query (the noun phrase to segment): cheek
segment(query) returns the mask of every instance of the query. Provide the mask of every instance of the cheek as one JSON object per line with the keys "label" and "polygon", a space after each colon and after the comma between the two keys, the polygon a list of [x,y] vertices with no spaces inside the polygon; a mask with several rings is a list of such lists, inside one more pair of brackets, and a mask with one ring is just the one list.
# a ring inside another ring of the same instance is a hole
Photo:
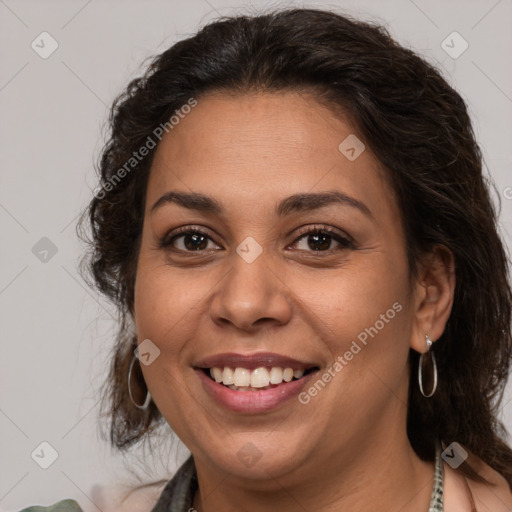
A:
{"label": "cheek", "polygon": [[[341,339],[356,337],[361,332],[377,323],[379,331],[389,330],[392,323],[396,328],[404,314],[408,292],[407,278],[402,270],[388,264],[377,254],[375,257],[362,257],[335,272],[330,271],[325,277],[319,277],[312,274],[310,279],[297,277],[295,282],[297,293],[308,308],[314,312],[319,325],[323,325],[330,334],[341,335]],[[401,310],[399,315],[397,310]]]}
{"label": "cheek", "polygon": [[138,274],[135,291],[135,320],[139,341],[146,338],[150,339],[159,346],[160,350],[173,352],[179,349],[180,341],[187,338],[187,334],[193,327],[194,323],[192,318],[196,315],[204,289],[204,284],[200,280],[180,277],[179,273],[171,272],[164,265],[157,267],[150,267],[142,268]]}
{"label": "cheek", "polygon": [[[170,272],[168,267],[161,264],[153,265],[147,263],[142,255],[136,283],[135,296],[135,322],[139,343],[148,339],[158,347],[159,355],[149,366],[141,365],[145,381],[156,405],[173,429],[186,432],[180,425],[187,424],[189,411],[191,393],[188,388],[187,377],[190,368],[186,367],[186,354],[190,347],[189,341],[194,339],[197,323],[195,319],[199,311],[199,301],[205,290],[195,280],[180,278],[179,272]],[[186,435],[182,434],[185,440]]]}
{"label": "cheek", "polygon": [[302,280],[300,294],[306,307],[315,313],[317,331],[329,352],[331,361],[340,363],[334,368],[336,375],[345,375],[338,381],[343,381],[343,387],[354,385],[353,396],[360,396],[368,385],[372,389],[384,385],[395,390],[405,376],[412,322],[411,312],[408,308],[408,275],[398,256],[393,263],[382,255],[376,253],[372,258],[367,255],[347,266],[326,280]]}

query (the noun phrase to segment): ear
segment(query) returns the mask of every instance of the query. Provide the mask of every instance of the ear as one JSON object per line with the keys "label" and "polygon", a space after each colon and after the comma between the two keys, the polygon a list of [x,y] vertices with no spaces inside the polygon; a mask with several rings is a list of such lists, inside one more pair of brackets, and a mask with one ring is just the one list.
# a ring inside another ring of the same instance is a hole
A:
{"label": "ear", "polygon": [[420,353],[427,352],[425,336],[429,336],[433,342],[437,341],[443,333],[452,309],[455,287],[455,266],[452,252],[444,246],[436,245],[426,254],[422,256],[418,265],[418,271],[416,281],[414,285],[414,317],[410,344],[413,349]]}

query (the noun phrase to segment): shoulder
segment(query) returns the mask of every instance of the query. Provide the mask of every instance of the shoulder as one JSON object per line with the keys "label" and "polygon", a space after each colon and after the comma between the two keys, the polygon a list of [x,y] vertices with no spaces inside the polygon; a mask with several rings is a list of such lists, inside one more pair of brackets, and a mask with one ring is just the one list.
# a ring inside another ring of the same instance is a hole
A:
{"label": "shoulder", "polygon": [[471,464],[477,473],[488,481],[489,484],[481,483],[464,477],[460,471],[452,469],[448,464],[444,463],[445,477],[445,512],[472,512],[471,503],[465,480],[467,481],[476,506],[477,512],[510,512],[512,509],[512,492],[507,482],[503,476],[489,466],[476,456],[471,455]]}
{"label": "shoulder", "polygon": [[[166,483],[159,483],[155,485],[148,485],[133,489],[121,485],[108,487],[95,486],[92,493],[92,498],[98,509],[113,512],[132,512],[136,510],[139,512],[150,512],[156,503]],[[64,499],[50,506],[31,506],[20,511],[21,512],[84,512],[77,502],[71,499]]]}
{"label": "shoulder", "polygon": [[132,512],[135,510],[139,512],[150,512],[158,500],[159,496],[166,483],[159,483],[154,485],[146,485],[134,488],[122,485],[107,487],[109,488],[96,489],[96,494],[94,497],[95,504],[102,510],[112,512]]}
{"label": "shoulder", "polygon": [[19,512],[83,512],[82,510],[76,501],[71,499],[66,499],[52,505],[50,506],[32,506],[25,508]]}
{"label": "shoulder", "polygon": [[181,510],[183,503],[189,503],[193,498],[195,486],[195,466],[191,455],[179,468],[170,480],[164,480],[135,487],[118,486],[105,489],[96,488],[96,493],[93,498],[99,509],[111,512],[152,512],[164,510]]}
{"label": "shoulder", "polygon": [[469,486],[473,494],[478,511],[487,512],[510,512],[512,509],[512,492],[507,482],[504,477],[481,460],[475,456],[472,460],[472,464],[478,474],[488,481],[490,485],[473,481],[468,479]]}

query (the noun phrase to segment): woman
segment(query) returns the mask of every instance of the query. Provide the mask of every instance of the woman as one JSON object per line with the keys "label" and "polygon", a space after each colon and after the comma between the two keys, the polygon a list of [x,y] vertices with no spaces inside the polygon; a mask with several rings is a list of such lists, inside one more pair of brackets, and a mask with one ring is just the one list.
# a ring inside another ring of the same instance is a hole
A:
{"label": "woman", "polygon": [[117,304],[123,318],[110,378],[111,441],[122,450],[150,435],[165,420],[192,453],[161,494],[152,511],[280,510],[507,511],[512,507],[512,452],[497,414],[511,359],[511,299],[505,250],[496,230],[497,219],[481,169],[481,155],[464,102],[431,65],[392,40],[383,28],[320,10],[293,9],[262,16],[227,18],[213,23],[157,56],[144,76],[131,82],[112,108],[111,136],[100,161],[101,184],[87,211],[92,230],[90,267],[98,288]]}

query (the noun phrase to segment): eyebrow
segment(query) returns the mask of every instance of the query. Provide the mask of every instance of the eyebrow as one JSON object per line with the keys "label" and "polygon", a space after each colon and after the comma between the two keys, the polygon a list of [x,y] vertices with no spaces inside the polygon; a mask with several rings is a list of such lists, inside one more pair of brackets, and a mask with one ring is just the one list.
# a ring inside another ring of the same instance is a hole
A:
{"label": "eyebrow", "polygon": [[[361,201],[338,191],[328,191],[317,193],[303,193],[295,194],[286,198],[279,202],[275,209],[276,216],[283,217],[294,212],[314,211],[332,204],[339,204],[357,209],[367,216],[373,219],[373,216],[368,206]],[[160,197],[152,206],[150,212],[152,214],[158,209],[167,204],[172,203],[177,204],[185,208],[205,213],[214,214],[220,216],[223,214],[224,210],[221,204],[215,199],[211,197],[200,193],[169,191]]]}

